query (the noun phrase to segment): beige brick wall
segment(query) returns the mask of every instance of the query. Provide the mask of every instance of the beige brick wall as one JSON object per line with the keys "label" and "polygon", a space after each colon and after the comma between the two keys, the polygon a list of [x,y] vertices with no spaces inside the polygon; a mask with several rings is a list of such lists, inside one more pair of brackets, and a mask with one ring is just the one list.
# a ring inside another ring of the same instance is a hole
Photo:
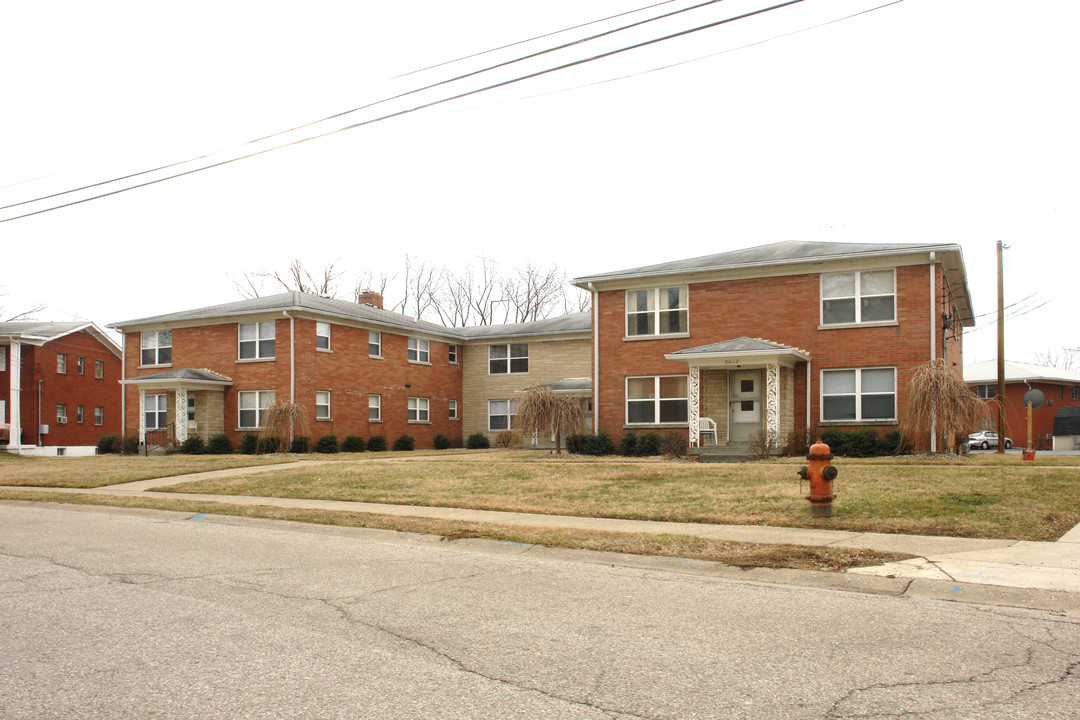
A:
{"label": "beige brick wall", "polygon": [[795,383],[794,368],[780,367],[780,395],[779,442],[783,443],[787,437],[794,429],[795,397]]}
{"label": "beige brick wall", "polygon": [[513,400],[519,390],[566,378],[592,377],[591,342],[587,339],[566,340],[526,338],[511,342],[529,342],[529,373],[492,375],[488,373],[488,345],[501,343],[497,341],[470,342],[463,347],[462,372],[463,406],[461,410],[461,420],[465,437],[476,432],[485,432],[493,441],[497,432],[488,432],[488,400]]}
{"label": "beige brick wall", "polygon": [[701,409],[700,416],[713,418],[717,425],[717,443],[724,443],[727,438],[728,413],[727,409],[728,375],[728,370],[705,369],[701,370],[701,394],[700,399]]}
{"label": "beige brick wall", "polygon": [[225,432],[224,411],[224,393],[220,391],[198,391],[193,393],[189,392],[189,396],[193,394],[196,400],[195,419],[197,426],[197,434],[207,441],[213,435]]}

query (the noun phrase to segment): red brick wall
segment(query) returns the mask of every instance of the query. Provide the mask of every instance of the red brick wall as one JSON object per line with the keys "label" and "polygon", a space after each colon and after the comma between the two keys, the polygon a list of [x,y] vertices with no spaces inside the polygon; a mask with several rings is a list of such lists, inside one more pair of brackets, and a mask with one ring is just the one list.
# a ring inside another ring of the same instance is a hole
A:
{"label": "red brick wall", "polygon": [[[21,402],[21,421],[24,444],[38,443],[38,381],[41,380],[41,424],[49,425],[49,433],[41,438],[42,444],[49,446],[93,446],[102,435],[120,433],[120,359],[106,346],[87,331],[67,335],[39,346],[22,345]],[[8,401],[7,419],[10,423],[10,383],[11,357],[9,347],[4,349],[8,354],[7,370],[0,373],[0,397]],[[68,421],[62,425],[57,422],[56,406],[60,403],[66,404]],[[57,373],[57,356],[60,352],[67,354],[67,373]],[[104,407],[104,421],[101,426],[94,423],[94,406]],[[95,360],[104,360],[104,378],[95,378]],[[83,423],[77,421],[77,407],[81,404],[84,408]],[[85,358],[83,374],[78,373],[78,356]]]}
{"label": "red brick wall", "polygon": [[[390,444],[403,433],[414,436],[417,448],[431,447],[436,433],[461,443],[460,422],[448,421],[448,399],[456,399],[461,404],[461,365],[449,365],[447,343],[431,340],[431,365],[412,364],[407,361],[407,336],[382,332],[382,359],[368,357],[368,330],[331,323],[331,352],[316,349],[316,321],[304,318],[295,319],[296,401],[307,409],[308,433],[313,443],[324,435],[335,434],[339,442],[349,435],[365,437],[382,434]],[[251,390],[273,390],[277,401],[288,401],[290,394],[290,319],[284,317],[275,321],[275,360],[266,361],[238,361],[238,323],[173,329],[172,368],[204,368],[233,379],[233,385],[225,390],[225,429],[236,446],[245,432],[238,430],[237,392]],[[169,368],[155,367],[139,368],[140,332],[132,332],[127,334],[128,378],[161,372]],[[429,397],[431,422],[427,424],[407,423],[407,397]],[[130,386],[127,393],[127,432],[138,432],[138,389]],[[331,420],[315,421],[315,394],[318,389],[331,391]],[[382,394],[382,422],[368,423],[368,394]]]}
{"label": "red brick wall", "polygon": [[[678,350],[732,339],[742,336],[755,337],[803,349],[811,355],[811,430],[816,433],[819,416],[820,373],[822,369],[892,366],[898,367],[898,409],[906,402],[910,370],[930,358],[930,310],[929,266],[897,267],[897,326],[817,330],[820,317],[820,275],[815,274],[689,284],[689,337],[625,340],[625,291],[615,290],[598,293],[599,370],[599,426],[615,437],[622,435],[625,413],[624,378],[633,375],[686,374],[687,363],[667,360],[662,356]],[[796,366],[795,427],[805,426],[806,364]],[[937,353],[941,354],[941,306],[935,312]],[[949,353],[961,366],[960,350],[957,342]],[[939,298],[944,281],[939,272],[937,286]],[[892,424],[881,429],[896,429]]]}

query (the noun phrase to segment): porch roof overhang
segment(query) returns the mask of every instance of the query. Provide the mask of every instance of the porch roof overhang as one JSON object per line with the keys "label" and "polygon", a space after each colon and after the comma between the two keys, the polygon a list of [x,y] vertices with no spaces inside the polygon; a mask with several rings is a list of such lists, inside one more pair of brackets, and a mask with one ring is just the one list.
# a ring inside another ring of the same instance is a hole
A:
{"label": "porch roof overhang", "polygon": [[142,389],[223,389],[233,384],[231,379],[208,370],[204,369],[181,368],[122,380],[121,384],[136,386]]}
{"label": "porch roof overhang", "polygon": [[755,367],[777,363],[791,368],[796,362],[812,360],[810,354],[803,350],[758,338],[744,337],[681,350],[665,355],[665,359],[687,362],[690,366],[707,367]]}
{"label": "porch roof overhang", "polygon": [[[538,385],[533,387],[550,389],[553,392],[558,394],[579,395],[587,396],[592,394],[592,382],[591,378],[564,378],[559,380]],[[518,392],[526,392],[529,388],[516,391]]]}

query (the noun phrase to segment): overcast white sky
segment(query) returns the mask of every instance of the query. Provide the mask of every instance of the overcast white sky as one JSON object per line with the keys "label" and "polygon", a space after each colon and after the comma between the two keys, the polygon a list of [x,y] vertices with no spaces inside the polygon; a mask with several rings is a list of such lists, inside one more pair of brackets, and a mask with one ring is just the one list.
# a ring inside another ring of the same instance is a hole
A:
{"label": "overcast white sky", "polygon": [[[966,363],[995,358],[995,241],[1006,241],[1006,303],[1025,313],[1007,322],[1007,357],[1024,361],[1040,350],[1080,344],[1077,283],[1080,254],[1080,103],[1076,102],[1080,5],[1074,0],[911,0],[795,35],[768,39],[882,5],[886,0],[806,0],[790,7],[149,187],[0,225],[0,306],[8,312],[47,302],[42,319],[109,322],[240,299],[233,282],[249,270],[282,269],[297,255],[313,268],[335,260],[348,271],[398,272],[405,254],[454,267],[487,256],[505,269],[556,262],[572,277],[790,239],[860,242],[950,242],[962,245],[977,315],[989,313],[965,339]],[[617,20],[393,80],[399,74],[642,6],[649,0],[507,2],[156,2],[8,2],[0,12],[0,61],[4,108],[0,116],[0,206],[225,148],[588,34],[691,5],[681,0]],[[767,0],[725,0],[671,19],[348,115],[304,132],[332,130],[541,69],[768,6]],[[50,206],[47,201],[0,211],[0,219]],[[654,72],[643,71],[716,55]]]}

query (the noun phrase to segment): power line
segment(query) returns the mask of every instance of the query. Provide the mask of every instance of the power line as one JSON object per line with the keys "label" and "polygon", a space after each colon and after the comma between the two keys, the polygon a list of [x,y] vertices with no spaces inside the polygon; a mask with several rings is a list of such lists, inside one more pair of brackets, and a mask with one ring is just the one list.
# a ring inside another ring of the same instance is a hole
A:
{"label": "power line", "polygon": [[[2,223],[33,216],[103,198],[214,168],[325,137],[392,118],[401,116],[448,102],[513,84],[651,45],[804,2],[806,0],[788,0],[782,3],[656,38],[528,74],[399,111],[272,147],[189,170],[82,199],[7,218],[0,219]],[[124,178],[118,178],[95,186],[153,172],[148,171]],[[184,163],[173,163],[170,168]],[[44,197],[37,200],[49,199]]]}
{"label": "power line", "polygon": [[[704,2],[627,25],[529,54],[410,90],[363,105],[229,147],[198,156],[118,177],[2,206],[0,210],[10,209],[138,177],[206,159],[268,140],[399,99],[483,73],[567,48],[652,22],[717,3],[724,0],[705,0]],[[631,12],[638,12],[651,6]]]}

